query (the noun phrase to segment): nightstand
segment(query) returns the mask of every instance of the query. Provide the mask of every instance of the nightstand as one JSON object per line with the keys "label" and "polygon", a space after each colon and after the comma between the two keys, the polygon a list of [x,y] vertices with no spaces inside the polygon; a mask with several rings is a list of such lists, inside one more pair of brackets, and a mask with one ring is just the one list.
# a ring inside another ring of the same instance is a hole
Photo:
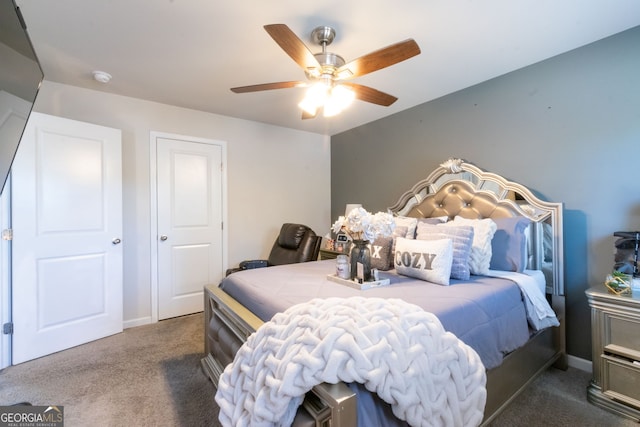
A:
{"label": "nightstand", "polygon": [[320,252],[320,260],[336,259],[338,255],[347,254],[346,252],[331,250],[325,248],[321,248],[319,252]]}
{"label": "nightstand", "polygon": [[640,295],[626,296],[618,296],[608,292],[605,285],[587,289],[586,294],[591,308],[593,377],[588,389],[587,396],[591,403],[640,422]]}

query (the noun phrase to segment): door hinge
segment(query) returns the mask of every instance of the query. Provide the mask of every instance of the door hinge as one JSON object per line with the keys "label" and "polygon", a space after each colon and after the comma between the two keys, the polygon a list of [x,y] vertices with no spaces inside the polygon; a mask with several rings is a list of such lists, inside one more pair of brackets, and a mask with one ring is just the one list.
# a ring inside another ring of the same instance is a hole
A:
{"label": "door hinge", "polygon": [[6,229],[2,230],[2,240],[6,240],[9,241],[13,240],[13,230],[11,229]]}
{"label": "door hinge", "polygon": [[3,334],[8,335],[14,334],[13,333],[13,323],[9,322],[4,324],[3,325]]}

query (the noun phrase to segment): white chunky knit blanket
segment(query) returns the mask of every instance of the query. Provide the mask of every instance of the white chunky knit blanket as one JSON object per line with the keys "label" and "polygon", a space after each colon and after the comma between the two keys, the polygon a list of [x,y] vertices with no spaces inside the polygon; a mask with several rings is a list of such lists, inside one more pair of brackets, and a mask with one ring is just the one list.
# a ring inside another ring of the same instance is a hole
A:
{"label": "white chunky knit blanket", "polygon": [[219,420],[226,426],[290,426],[306,392],[319,383],[359,382],[391,405],[394,415],[414,426],[476,426],[481,423],[486,399],[486,376],[484,367],[476,352],[442,327],[436,316],[399,299],[353,297],[320,299],[297,305],[275,316],[251,335],[222,374],[215,398],[220,408]]}

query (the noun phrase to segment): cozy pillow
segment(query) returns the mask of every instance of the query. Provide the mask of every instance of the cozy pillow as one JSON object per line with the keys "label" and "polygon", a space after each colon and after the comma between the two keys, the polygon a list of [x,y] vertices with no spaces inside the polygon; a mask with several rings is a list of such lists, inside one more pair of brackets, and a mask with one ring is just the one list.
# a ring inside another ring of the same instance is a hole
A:
{"label": "cozy pillow", "polygon": [[417,229],[416,240],[428,240],[451,239],[453,246],[453,258],[451,272],[451,278],[455,279],[466,280],[470,279],[469,260],[470,254],[473,242],[474,230],[472,226],[449,226],[435,225],[418,222]]}
{"label": "cozy pillow", "polygon": [[453,253],[453,247],[451,239],[433,240],[434,241],[408,239],[398,237],[396,243],[396,249],[394,255],[394,265],[398,274],[408,276],[442,285],[449,285]]}
{"label": "cozy pillow", "polygon": [[527,240],[525,231],[527,227],[531,222],[528,218],[520,216],[515,217],[493,219],[497,228],[492,240],[492,255],[490,264],[490,268],[494,270],[502,270],[507,271],[522,272],[525,268],[527,260]]}
{"label": "cozy pillow", "polygon": [[488,275],[492,256],[492,250],[491,243],[497,227],[495,222],[491,219],[467,219],[459,216],[455,216],[454,220],[443,224],[443,226],[455,226],[466,225],[474,227],[473,243],[469,259],[469,265],[470,273],[476,275]]}
{"label": "cozy pillow", "polygon": [[371,263],[371,267],[383,271],[393,268],[393,264],[391,254],[393,242],[394,241],[393,237],[379,237],[370,245]]}
{"label": "cozy pillow", "polygon": [[415,237],[415,233],[417,222],[417,218],[407,217],[402,216],[398,216],[394,218],[396,228],[401,227],[407,227],[406,232],[404,236],[400,236],[405,238],[414,239]]}

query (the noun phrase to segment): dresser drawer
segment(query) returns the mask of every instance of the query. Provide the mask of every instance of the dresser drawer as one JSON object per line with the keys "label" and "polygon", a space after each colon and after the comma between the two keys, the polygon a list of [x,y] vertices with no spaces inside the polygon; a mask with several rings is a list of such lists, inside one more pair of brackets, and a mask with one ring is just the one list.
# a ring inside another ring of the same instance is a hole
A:
{"label": "dresser drawer", "polygon": [[640,352],[640,328],[640,320],[606,313],[605,316],[605,331],[603,344],[605,347],[610,344],[620,347],[626,348],[635,352]]}
{"label": "dresser drawer", "polygon": [[602,357],[603,366],[602,379],[602,390],[604,394],[614,399],[635,407],[640,409],[640,366],[630,361],[620,358],[604,355]]}

